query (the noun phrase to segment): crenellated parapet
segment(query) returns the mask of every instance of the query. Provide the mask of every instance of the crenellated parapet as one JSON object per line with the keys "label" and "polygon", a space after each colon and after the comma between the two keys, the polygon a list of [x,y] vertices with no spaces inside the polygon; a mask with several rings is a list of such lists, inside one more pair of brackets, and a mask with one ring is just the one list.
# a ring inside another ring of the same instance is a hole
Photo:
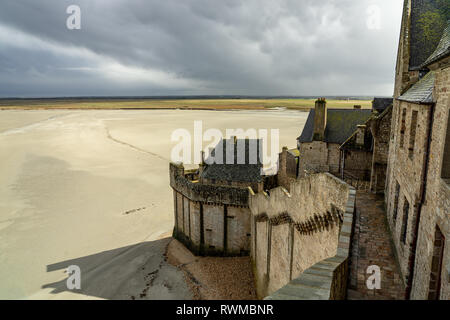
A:
{"label": "crenellated parapet", "polygon": [[335,214],[338,209],[344,213],[350,186],[340,179],[329,173],[312,174],[306,177],[290,183],[290,193],[283,187],[278,187],[266,192],[257,193],[251,196],[249,200],[249,205],[254,216],[263,213],[267,214],[270,219],[284,212],[288,212],[291,217],[294,221],[305,221],[315,216],[324,216],[329,212]]}
{"label": "crenellated parapet", "polygon": [[207,203],[213,203],[223,205],[231,205],[248,207],[248,188],[243,188],[231,186],[224,186],[200,183],[197,181],[188,179],[188,174],[185,173],[184,167],[182,164],[170,163],[170,186],[185,197],[192,201]]}

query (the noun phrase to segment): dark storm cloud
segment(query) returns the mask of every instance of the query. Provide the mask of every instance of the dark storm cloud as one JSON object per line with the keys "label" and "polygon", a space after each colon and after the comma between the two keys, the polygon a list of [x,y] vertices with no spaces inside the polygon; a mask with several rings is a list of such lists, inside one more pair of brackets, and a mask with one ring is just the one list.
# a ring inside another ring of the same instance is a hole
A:
{"label": "dark storm cloud", "polygon": [[[401,15],[401,0],[314,0],[248,0],[244,1],[204,0],[151,1],[147,0],[38,0],[3,0],[0,4],[0,96],[91,95],[214,94],[331,95],[339,94],[391,95],[393,86],[393,74]],[[82,30],[68,30],[66,26],[66,8],[72,4],[80,5],[82,12]],[[369,5],[377,5],[380,10],[380,29],[367,28],[368,10]]]}

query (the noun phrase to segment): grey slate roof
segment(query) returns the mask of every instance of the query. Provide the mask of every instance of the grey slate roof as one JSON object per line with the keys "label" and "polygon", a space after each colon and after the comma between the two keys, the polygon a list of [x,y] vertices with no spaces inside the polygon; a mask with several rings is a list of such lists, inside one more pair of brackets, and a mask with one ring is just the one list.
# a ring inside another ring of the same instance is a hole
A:
{"label": "grey slate roof", "polygon": [[381,98],[375,97],[372,103],[372,109],[377,111],[377,112],[381,113],[388,107],[393,104],[393,98]]}
{"label": "grey slate roof", "polygon": [[422,66],[427,66],[450,54],[450,20],[448,20],[446,29],[444,31],[440,41],[434,52],[432,54],[425,62]]}
{"label": "grey slate roof", "polygon": [[[327,109],[327,123],[325,131],[325,142],[342,144],[344,142],[351,136],[356,129],[358,124],[364,124],[371,115],[371,109]],[[301,135],[297,138],[299,142],[311,142],[313,137],[314,121],[315,110],[311,109]]]}
{"label": "grey slate roof", "polygon": [[[261,171],[262,166],[259,160],[260,146],[260,139],[238,139],[236,144],[230,139],[225,140],[221,140],[212,151],[210,155],[215,156],[216,152],[222,151],[223,159],[223,164],[214,163],[207,165],[202,174],[202,177],[206,179],[213,180],[243,182],[258,182],[262,180]],[[226,157],[227,151],[227,141],[234,144],[234,156],[232,154],[233,164],[226,164],[227,159]],[[250,152],[255,152],[255,146],[257,154],[256,157],[257,163],[251,163],[254,159],[253,157],[249,157]],[[243,143],[243,150],[239,149],[239,143]],[[237,161],[243,162],[240,165]],[[243,151],[245,154],[245,159],[243,153]]]}
{"label": "grey slate roof", "polygon": [[436,16],[440,16],[445,21],[450,19],[448,7],[448,2],[441,0],[413,0],[411,3],[410,39],[410,70],[419,70],[426,60],[433,52],[439,43],[440,37],[445,27],[445,25],[438,23]]}
{"label": "grey slate roof", "polygon": [[261,171],[261,167],[254,165],[242,165],[238,164],[232,165],[219,165],[215,164],[207,167],[203,173],[202,177],[206,179],[213,180],[225,181],[244,182],[258,182],[262,180]]}
{"label": "grey slate roof", "polygon": [[398,100],[416,103],[428,104],[432,103],[432,95],[434,87],[435,79],[435,73],[432,71],[430,71],[421,79],[416,83],[402,95],[396,99]]}

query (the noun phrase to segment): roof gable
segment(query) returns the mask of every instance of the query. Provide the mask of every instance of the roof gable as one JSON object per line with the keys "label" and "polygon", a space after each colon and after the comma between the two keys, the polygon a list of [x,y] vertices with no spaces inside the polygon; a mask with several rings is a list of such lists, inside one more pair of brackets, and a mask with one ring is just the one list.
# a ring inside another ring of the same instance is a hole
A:
{"label": "roof gable", "polygon": [[[336,143],[341,144],[346,141],[347,138],[351,136],[356,129],[358,124],[364,124],[371,115],[371,109],[327,109],[327,122],[325,132],[325,137],[324,141],[330,143]],[[311,109],[303,130],[301,136],[298,138],[299,142],[313,142],[314,120],[315,110]]]}

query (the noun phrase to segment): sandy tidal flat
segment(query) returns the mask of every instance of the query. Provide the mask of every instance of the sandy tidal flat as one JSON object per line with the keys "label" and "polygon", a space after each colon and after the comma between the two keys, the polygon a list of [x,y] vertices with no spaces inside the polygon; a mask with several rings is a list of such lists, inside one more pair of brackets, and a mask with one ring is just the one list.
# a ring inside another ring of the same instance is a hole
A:
{"label": "sandy tidal flat", "polygon": [[[192,132],[194,120],[203,120],[204,129],[217,128],[225,132],[225,128],[278,128],[280,132],[280,146],[294,147],[308,113],[296,111],[242,111],[132,110],[78,111],[74,110],[36,111],[12,110],[0,112],[0,298],[79,299],[101,298],[106,299],[190,299],[192,295],[181,271],[164,261],[164,254],[173,225],[173,198],[168,182],[168,166],[172,147],[171,134],[175,129],[184,128]],[[68,291],[65,285],[65,270],[70,264],[80,265],[82,272],[82,288],[78,291]]]}

